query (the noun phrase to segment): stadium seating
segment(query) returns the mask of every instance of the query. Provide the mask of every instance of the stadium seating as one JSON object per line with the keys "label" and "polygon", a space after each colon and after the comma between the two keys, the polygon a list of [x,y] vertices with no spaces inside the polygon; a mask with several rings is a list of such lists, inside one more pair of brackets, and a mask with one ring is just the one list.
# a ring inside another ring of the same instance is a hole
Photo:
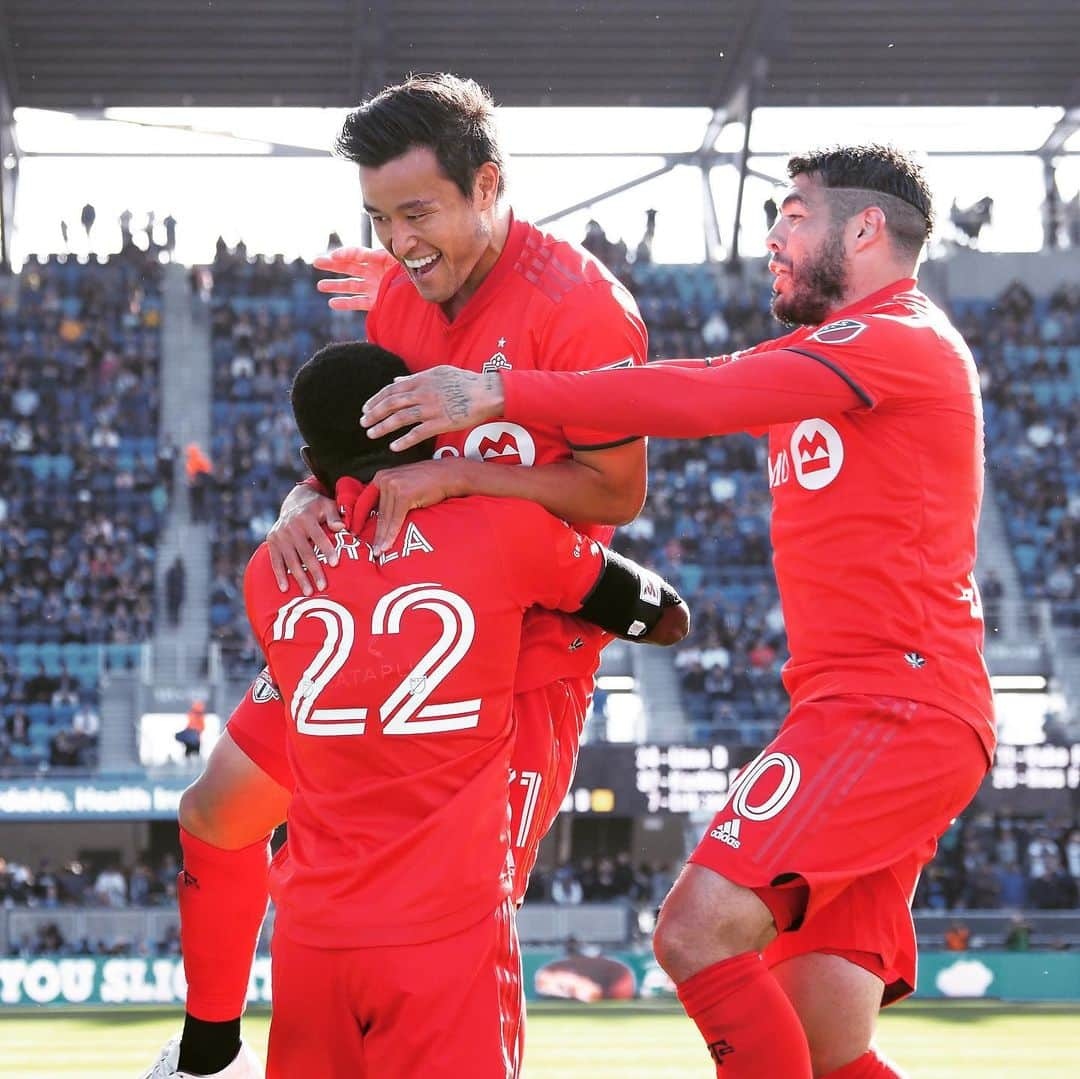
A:
{"label": "stadium seating", "polygon": [[[302,262],[287,264],[281,258],[248,260],[242,251],[232,254],[220,248],[213,269],[212,357],[213,379],[211,458],[215,466],[215,508],[211,516],[214,570],[210,598],[211,637],[220,648],[226,671],[243,677],[254,671],[260,661],[247,625],[242,598],[242,574],[250,555],[275,519],[283,496],[305,473],[298,454],[300,444],[286,404],[294,371],[331,337],[335,318],[314,290],[312,270]],[[349,314],[336,324],[338,337],[362,336],[363,319]]]}
{"label": "stadium seating", "polygon": [[0,471],[5,474],[0,527],[0,695],[5,722],[0,728],[0,765],[44,767],[51,761],[54,735],[70,723],[75,702],[94,705],[102,671],[133,666],[152,631],[154,548],[169,494],[156,477],[160,304],[158,263],[133,248],[108,262],[81,263],[74,259],[28,260],[17,280],[4,285],[5,308],[0,339]]}
{"label": "stadium seating", "polygon": [[1076,572],[1080,561],[1080,389],[1080,289],[1063,285],[1047,299],[1036,300],[1018,283],[993,303],[957,303],[957,323],[974,350],[983,382],[988,462],[1013,548],[1016,565],[1028,599],[1050,600],[1055,621],[1075,628],[1080,626],[1080,589]]}

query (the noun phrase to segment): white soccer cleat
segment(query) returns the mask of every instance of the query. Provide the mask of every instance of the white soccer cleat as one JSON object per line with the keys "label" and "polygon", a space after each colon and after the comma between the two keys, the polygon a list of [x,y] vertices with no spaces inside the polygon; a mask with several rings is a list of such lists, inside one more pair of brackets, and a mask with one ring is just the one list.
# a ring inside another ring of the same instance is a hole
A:
{"label": "white soccer cleat", "polygon": [[240,1051],[236,1058],[224,1069],[206,1077],[197,1077],[179,1070],[180,1036],[177,1035],[168,1042],[162,1050],[158,1060],[140,1079],[264,1079],[264,1070],[255,1054],[247,1045],[242,1043]]}

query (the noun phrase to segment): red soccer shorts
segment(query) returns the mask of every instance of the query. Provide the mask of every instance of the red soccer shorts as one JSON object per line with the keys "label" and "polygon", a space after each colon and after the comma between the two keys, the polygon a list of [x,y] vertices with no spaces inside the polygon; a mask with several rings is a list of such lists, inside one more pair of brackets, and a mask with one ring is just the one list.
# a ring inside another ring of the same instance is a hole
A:
{"label": "red soccer shorts", "polygon": [[[557,815],[574,776],[579,744],[592,690],[592,678],[562,680],[516,695],[513,702],[517,731],[511,764],[510,804],[515,865],[514,900],[521,901],[542,840]],[[288,715],[267,670],[260,674],[231,715],[226,728],[236,745],[258,766],[284,788],[292,790],[294,783],[286,752]]]}
{"label": "red soccer shorts", "polygon": [[305,1075],[322,1079],[388,1079],[421,1076],[428,1079],[517,1079],[525,1030],[520,958],[512,903],[508,899],[489,917],[457,935],[421,945],[332,950],[302,947],[278,934],[272,942],[273,1007],[266,1079],[296,1079]]}
{"label": "red soccer shorts", "polygon": [[559,812],[576,770],[579,744],[592,692],[591,678],[562,680],[515,695],[513,704],[517,730],[511,761],[512,771],[510,794],[512,835],[515,863],[513,899],[520,904],[537,858],[540,844]]}
{"label": "red soccer shorts", "polygon": [[[772,910],[780,933],[764,954],[770,966],[811,951],[838,954],[873,972],[886,983],[884,1005],[911,993],[916,980],[916,949],[910,902],[922,867],[935,855],[937,839],[972,799],[989,767],[981,741],[968,723],[931,705],[885,696],[849,695],[797,705],[768,747],[738,774],[725,803],[689,860],[755,891]],[[805,906],[793,897],[808,895]]]}

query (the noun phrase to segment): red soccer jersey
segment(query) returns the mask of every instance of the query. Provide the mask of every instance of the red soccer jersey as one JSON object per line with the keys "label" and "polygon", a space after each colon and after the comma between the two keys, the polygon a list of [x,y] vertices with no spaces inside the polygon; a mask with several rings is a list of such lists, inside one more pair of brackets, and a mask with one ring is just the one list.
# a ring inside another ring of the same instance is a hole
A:
{"label": "red soccer jersey", "polygon": [[[591,415],[605,415],[611,423],[650,434],[718,434],[766,423],[770,439],[769,478],[774,500],[772,523],[774,561],[791,653],[783,678],[794,703],[842,694],[869,693],[895,695],[934,704],[972,723],[990,755],[994,744],[993,701],[982,655],[983,621],[974,572],[977,524],[983,489],[983,428],[979,380],[969,349],[943,313],[906,278],[835,314],[827,325],[805,328],[740,353],[714,368],[658,367],[624,377],[621,371],[572,379],[506,378],[506,415],[535,421],[557,413],[579,422]],[[800,392],[818,403],[832,395],[845,404],[818,416],[797,412]],[[774,388],[754,371],[755,357],[768,355],[770,365],[785,370],[785,384]],[[851,388],[836,394],[826,367]],[[754,423],[732,422],[742,406]],[[796,355],[812,359],[822,366],[800,364]]]}
{"label": "red soccer jersey", "polygon": [[[507,240],[499,259],[460,313],[450,322],[440,306],[423,300],[399,264],[388,270],[367,321],[368,339],[403,358],[414,372],[447,363],[468,371],[513,370],[577,371],[645,363],[648,337],[634,301],[628,291],[591,255],[522,221],[512,220]],[[459,456],[511,465],[541,465],[568,459],[572,451],[609,448],[633,440],[625,435],[581,425],[537,424],[525,425],[499,420],[440,437],[436,456]],[[522,692],[564,677],[591,676],[599,662],[599,648],[608,638],[597,628],[554,612],[537,610],[526,616],[517,686]],[[577,523],[583,532],[606,543],[614,529]]]}
{"label": "red soccer jersey", "polygon": [[411,513],[394,550],[374,561],[370,553],[375,518],[353,519],[362,484],[344,479],[336,490],[349,530],[338,534],[339,565],[327,568],[328,589],[310,598],[278,591],[265,544],[253,555],[244,581],[248,615],[289,711],[288,754],[296,785],[288,817],[288,856],[276,858],[270,878],[281,930],[303,945],[334,948],[419,943],[455,933],[491,913],[510,892],[509,764],[514,735],[511,707],[523,612],[534,603],[575,611],[598,578],[604,559],[599,547],[530,502],[481,498],[460,499]]}

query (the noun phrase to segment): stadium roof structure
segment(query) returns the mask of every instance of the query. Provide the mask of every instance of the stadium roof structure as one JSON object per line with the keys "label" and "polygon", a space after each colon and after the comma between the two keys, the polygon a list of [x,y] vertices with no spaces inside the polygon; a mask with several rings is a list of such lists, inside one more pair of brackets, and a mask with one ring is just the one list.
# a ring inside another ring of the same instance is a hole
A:
{"label": "stadium roof structure", "polygon": [[717,106],[761,56],[767,61],[759,103],[766,106],[831,105],[1076,105],[1080,7],[1072,0],[909,0],[900,6],[889,0],[139,0],[0,0],[0,51],[6,54],[9,91],[15,106],[70,110],[116,106],[241,105],[347,106],[412,71],[449,70],[468,74],[491,86],[501,104]]}
{"label": "stadium roof structure", "polygon": [[[698,106],[713,110],[698,152],[592,199],[591,204],[690,160],[704,169],[736,158],[745,179],[749,154],[749,119],[757,106],[1057,106],[1065,112],[1038,153],[1050,165],[1080,126],[1080,80],[1074,60],[1080,48],[1080,4],[1071,0],[909,0],[900,7],[890,0],[95,0],[0,0],[0,226],[11,222],[19,156],[12,116],[18,106],[101,115],[106,108],[169,106],[294,106],[347,107],[412,72],[447,70],[477,78],[506,106]],[[747,138],[740,155],[714,153],[718,133],[732,120],[746,121]],[[709,250],[718,245],[715,208],[711,212]],[[281,145],[273,153],[310,155],[312,150]],[[7,261],[7,229],[0,227],[0,261]]]}

